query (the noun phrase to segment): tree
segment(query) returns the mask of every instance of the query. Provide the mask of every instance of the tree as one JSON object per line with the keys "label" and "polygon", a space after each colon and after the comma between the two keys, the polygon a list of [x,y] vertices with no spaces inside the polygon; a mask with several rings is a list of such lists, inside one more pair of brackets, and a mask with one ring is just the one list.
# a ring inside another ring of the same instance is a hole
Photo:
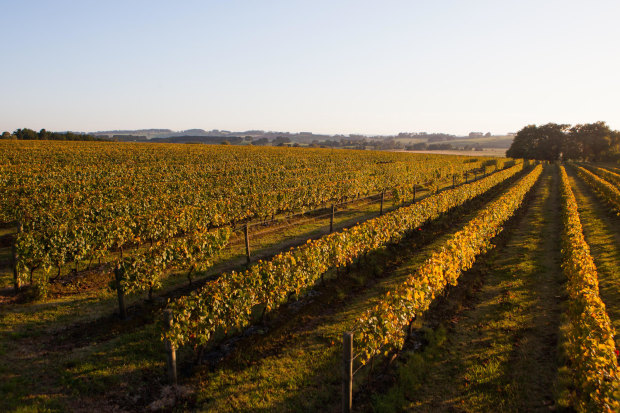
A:
{"label": "tree", "polygon": [[23,129],[17,129],[17,130],[13,132],[13,134],[17,139],[24,140],[34,140],[38,139],[38,133],[31,129],[25,128]]}
{"label": "tree", "polygon": [[614,133],[604,122],[599,121],[591,124],[579,124],[570,129],[571,140],[572,144],[578,146],[580,150],[582,159],[586,160],[599,161],[604,159],[608,159],[611,155],[612,140],[615,138]]}
{"label": "tree", "polygon": [[254,145],[265,145],[269,144],[269,139],[264,137],[262,138],[260,138],[254,141],[253,142]]}
{"label": "tree", "polygon": [[279,136],[272,140],[272,145],[277,146],[283,146],[283,144],[289,143],[291,142],[291,138]]}
{"label": "tree", "polygon": [[507,156],[531,159],[548,160],[569,159],[595,161],[612,160],[610,161],[620,160],[620,132],[611,130],[605,122],[598,122],[589,124],[579,124],[574,126],[550,123],[542,126],[528,125],[517,133],[511,146],[507,152]]}
{"label": "tree", "polygon": [[541,126],[529,125],[520,130],[517,134],[506,154],[508,157],[545,160],[558,160],[562,155],[566,146],[566,133],[570,125],[550,123]]}

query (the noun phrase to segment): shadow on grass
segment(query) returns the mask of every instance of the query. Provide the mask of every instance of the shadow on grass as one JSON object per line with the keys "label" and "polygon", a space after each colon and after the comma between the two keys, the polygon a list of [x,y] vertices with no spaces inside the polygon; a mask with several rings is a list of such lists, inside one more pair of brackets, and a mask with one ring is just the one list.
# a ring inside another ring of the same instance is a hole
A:
{"label": "shadow on grass", "polygon": [[41,350],[34,347],[14,349],[9,365],[4,365],[0,368],[3,378],[0,388],[0,411],[11,411],[18,408],[25,409],[30,405],[34,411],[88,411],[113,411],[120,406],[124,409],[132,411],[143,411],[146,405],[158,397],[162,385],[165,380],[165,355],[163,345],[159,338],[161,329],[153,323],[134,333],[121,335],[104,343],[94,343],[71,352],[67,352],[62,349]]}

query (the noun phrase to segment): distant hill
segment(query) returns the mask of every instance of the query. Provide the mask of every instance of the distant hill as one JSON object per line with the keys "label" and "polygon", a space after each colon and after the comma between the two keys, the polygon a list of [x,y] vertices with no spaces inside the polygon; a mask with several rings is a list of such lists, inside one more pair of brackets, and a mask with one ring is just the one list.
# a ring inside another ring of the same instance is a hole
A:
{"label": "distant hill", "polygon": [[[405,146],[423,142],[427,144],[449,142],[455,147],[475,146],[485,148],[494,148],[507,149],[512,143],[514,136],[508,135],[500,135],[488,136],[481,133],[473,133],[468,136],[459,136],[442,133],[412,133],[404,132],[396,135],[380,136],[371,136],[351,134],[347,135],[341,135],[315,134],[311,132],[300,132],[296,133],[258,130],[233,131],[213,129],[207,130],[195,128],[179,131],[174,131],[170,129],[150,129],[98,131],[89,134],[98,137],[104,137],[119,141],[139,141],[186,143],[199,143],[218,144],[226,141],[232,144],[237,144],[247,141],[259,142],[272,141],[277,139],[300,144],[311,144],[347,141],[354,142],[373,142],[378,143],[396,140]],[[330,146],[338,146],[331,143]]]}
{"label": "distant hill", "polygon": [[[316,134],[309,132],[292,133],[288,132],[254,130],[240,131],[215,130],[191,129],[180,131],[173,131],[169,129],[140,129],[138,130],[119,130],[99,131],[91,133],[91,135],[110,138],[117,137],[121,137],[121,140],[143,140],[144,137],[148,140],[175,138],[182,138],[174,141],[185,141],[189,138],[207,137],[206,141],[212,141],[216,137],[221,137],[230,142],[230,140],[239,137],[244,138],[248,136],[254,139],[266,138],[271,140],[277,138],[289,138],[292,142],[307,143],[329,139],[336,137],[346,137],[343,135],[335,135],[337,136]],[[173,142],[169,140],[164,140],[167,142]],[[134,137],[137,139],[130,139]]]}
{"label": "distant hill", "polygon": [[410,136],[403,137],[404,134],[400,134],[396,138],[397,141],[405,145],[412,145],[425,143],[429,145],[434,144],[450,143],[455,148],[468,146],[485,148],[508,149],[514,140],[514,136],[510,135],[503,135],[481,136],[473,138],[468,136],[453,136],[441,134]]}
{"label": "distant hill", "polygon": [[453,142],[454,144],[463,145],[478,145],[484,148],[498,148],[505,149],[509,148],[512,143],[514,139],[514,136],[506,135],[500,135],[498,136],[480,137],[474,138],[464,137],[455,139]]}
{"label": "distant hill", "polygon": [[233,144],[239,144],[243,142],[244,138],[237,136],[214,136],[186,135],[181,136],[177,136],[157,138],[152,138],[149,142],[160,143],[191,143],[214,144],[220,144],[226,142]]}
{"label": "distant hill", "polygon": [[142,137],[149,139],[156,137],[166,136],[176,133],[169,129],[140,129],[138,130],[118,130],[100,131],[89,133],[94,136],[105,137],[111,138],[115,136],[121,136],[124,138],[129,136]]}

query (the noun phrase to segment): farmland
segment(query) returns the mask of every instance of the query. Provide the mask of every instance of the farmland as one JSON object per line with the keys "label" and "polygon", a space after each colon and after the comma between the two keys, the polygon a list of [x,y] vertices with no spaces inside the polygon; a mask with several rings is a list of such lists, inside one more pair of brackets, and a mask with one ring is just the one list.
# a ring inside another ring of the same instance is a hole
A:
{"label": "farmland", "polygon": [[[351,333],[352,402],[354,411],[539,411],[564,408],[579,411],[619,411],[620,382],[616,331],[620,326],[620,220],[620,172],[614,165],[576,163],[552,164],[502,158],[303,148],[88,142],[0,141],[0,331],[0,411],[341,411],[343,394],[343,333]],[[174,352],[176,364],[173,375],[170,360]]]}

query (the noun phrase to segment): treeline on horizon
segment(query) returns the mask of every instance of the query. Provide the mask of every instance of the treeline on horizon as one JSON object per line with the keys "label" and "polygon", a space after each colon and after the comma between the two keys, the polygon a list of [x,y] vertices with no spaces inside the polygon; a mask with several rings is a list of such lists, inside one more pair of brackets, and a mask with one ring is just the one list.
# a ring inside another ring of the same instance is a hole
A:
{"label": "treeline on horizon", "polygon": [[[460,149],[481,151],[482,147],[478,144],[456,147],[449,143],[432,143],[428,144],[423,142],[414,144],[406,145],[392,138],[384,139],[370,139],[366,138],[340,139],[315,140],[307,144],[302,144],[292,141],[289,137],[280,136],[270,139],[264,137],[256,139],[250,136],[181,136],[147,139],[141,136],[123,135],[115,135],[111,137],[103,137],[81,133],[65,132],[49,132],[42,128],[39,132],[26,128],[16,130],[12,133],[6,131],[0,136],[4,139],[31,140],[91,141],[122,142],[176,143],[191,144],[213,144],[236,145],[309,147],[314,148],[342,148],[363,150],[367,149],[376,150],[447,150]],[[436,134],[429,134],[434,138]],[[443,139],[432,139],[435,141]]]}
{"label": "treeline on horizon", "polygon": [[80,141],[109,141],[109,140],[86,134],[81,134],[70,132],[49,132],[42,128],[39,132],[26,128],[18,129],[11,133],[7,131],[3,132],[1,136],[4,139],[31,140],[57,140]]}
{"label": "treeline on horizon", "polygon": [[576,125],[549,123],[541,126],[529,125],[520,130],[516,135],[506,154],[507,157],[554,161],[558,160],[609,161],[620,162],[620,131],[614,131],[603,121],[594,123]]}

